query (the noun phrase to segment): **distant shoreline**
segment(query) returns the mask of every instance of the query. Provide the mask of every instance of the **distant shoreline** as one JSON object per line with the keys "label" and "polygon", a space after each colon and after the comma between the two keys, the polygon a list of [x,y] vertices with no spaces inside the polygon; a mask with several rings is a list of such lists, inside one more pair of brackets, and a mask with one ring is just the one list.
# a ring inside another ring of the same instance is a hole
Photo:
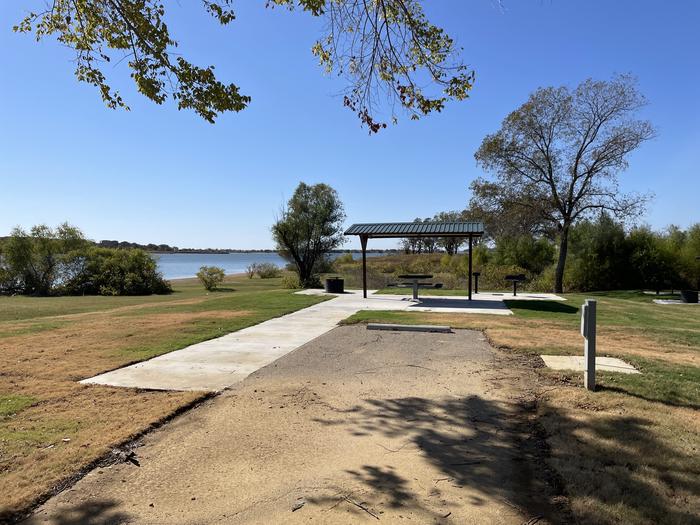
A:
{"label": "distant shoreline", "polygon": [[[245,253],[267,253],[278,254],[277,250],[236,249],[234,250],[212,249],[180,249],[176,250],[145,250],[149,253],[154,254],[222,254]],[[376,253],[402,253],[402,250],[388,249],[372,249],[367,252]],[[361,253],[361,249],[348,249],[346,250],[333,250],[329,252],[338,254],[349,253]]]}

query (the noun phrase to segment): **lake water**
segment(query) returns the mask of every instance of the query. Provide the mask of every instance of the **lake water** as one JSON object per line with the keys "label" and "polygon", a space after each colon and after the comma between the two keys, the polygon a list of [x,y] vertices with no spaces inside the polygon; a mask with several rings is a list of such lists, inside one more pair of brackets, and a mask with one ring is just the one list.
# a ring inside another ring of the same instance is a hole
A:
{"label": "lake water", "polygon": [[[250,264],[257,263],[272,263],[281,268],[286,265],[286,261],[276,253],[262,252],[251,252],[247,253],[211,254],[168,253],[152,254],[165,279],[174,279],[195,277],[201,266],[215,266],[223,268],[226,274],[243,273]],[[381,253],[368,252],[367,257],[381,255]],[[358,259],[362,254],[353,253],[353,258]],[[332,259],[341,254],[331,254]]]}

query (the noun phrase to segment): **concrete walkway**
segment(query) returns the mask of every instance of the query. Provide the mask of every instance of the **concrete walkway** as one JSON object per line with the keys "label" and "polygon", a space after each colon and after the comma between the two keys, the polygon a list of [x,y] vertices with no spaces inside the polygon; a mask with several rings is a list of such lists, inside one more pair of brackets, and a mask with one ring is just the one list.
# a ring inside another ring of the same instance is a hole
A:
{"label": "concrete walkway", "polygon": [[[468,302],[465,297],[426,297],[419,303],[414,303],[401,296],[370,294],[366,300],[362,298],[361,292],[353,291],[336,297],[328,301],[210,340],[139,363],[84,380],[80,383],[162,390],[219,391],[242,380],[250,374],[297,348],[334,328],[342,320],[361,310],[386,310],[513,315],[503,302],[508,294],[479,294],[478,299]],[[540,300],[563,300],[550,294],[521,294],[517,299]],[[298,293],[319,294],[324,292],[317,290],[309,290]]]}

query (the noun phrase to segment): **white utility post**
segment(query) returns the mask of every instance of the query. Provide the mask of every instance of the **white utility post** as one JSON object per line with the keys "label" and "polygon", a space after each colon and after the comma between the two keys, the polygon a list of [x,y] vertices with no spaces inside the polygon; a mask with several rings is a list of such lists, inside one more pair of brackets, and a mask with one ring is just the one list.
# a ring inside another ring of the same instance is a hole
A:
{"label": "white utility post", "polygon": [[591,299],[587,299],[582,307],[581,326],[581,335],[585,338],[584,355],[584,362],[585,366],[584,377],[584,384],[586,389],[591,390],[595,390],[595,367],[596,345],[596,301]]}

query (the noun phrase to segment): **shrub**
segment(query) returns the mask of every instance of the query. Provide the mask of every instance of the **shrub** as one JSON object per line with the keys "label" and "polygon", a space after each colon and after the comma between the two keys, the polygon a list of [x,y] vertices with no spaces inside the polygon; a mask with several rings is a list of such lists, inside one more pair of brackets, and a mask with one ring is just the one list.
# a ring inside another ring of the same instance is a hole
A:
{"label": "shrub", "polygon": [[79,295],[138,295],[165,294],[173,292],[169,282],[163,279],[162,275],[158,272],[156,263],[150,255],[141,249],[117,249],[92,247],[84,251],[80,257],[75,257],[75,263],[74,274],[63,285],[60,291],[70,294]]}
{"label": "shrub", "polygon": [[463,279],[459,278],[452,273],[436,273],[430,281],[436,283],[441,283],[444,289],[450,289],[448,290],[459,289],[467,289],[467,282]]}
{"label": "shrub", "polygon": [[543,238],[536,239],[531,236],[524,235],[516,237],[503,237],[497,240],[495,249],[493,255],[493,263],[501,265],[512,265],[521,267],[533,273],[540,273],[554,262],[555,249],[552,243]]}
{"label": "shrub", "polygon": [[258,263],[255,270],[258,276],[263,279],[280,277],[281,273],[281,269],[272,263]]}
{"label": "shrub", "polygon": [[225,277],[225,273],[222,268],[214,266],[202,266],[196,275],[207,291],[213,291],[222,283]]}
{"label": "shrub", "polygon": [[478,268],[474,267],[474,271],[480,271],[479,284],[479,289],[485,291],[505,290],[510,288],[511,284],[505,280],[505,275],[518,274],[525,274],[527,281],[522,288],[527,288],[532,277],[524,268],[512,265],[504,265],[487,264]]}
{"label": "shrub", "polygon": [[300,281],[298,275],[292,272],[289,272],[284,274],[282,278],[282,286],[287,289],[300,289],[301,287]]}
{"label": "shrub", "polygon": [[[397,278],[392,274],[380,272],[377,268],[368,265],[367,270],[367,286],[371,289],[380,289],[385,288],[387,284],[396,282]],[[360,266],[348,267],[339,274],[345,281],[345,287],[358,289],[362,287],[362,267]]]}
{"label": "shrub", "polygon": [[256,274],[257,270],[257,263],[253,263],[249,265],[248,265],[246,269],[246,273],[249,279],[253,279]]}
{"label": "shrub", "polygon": [[346,264],[350,264],[354,262],[354,259],[352,253],[348,252],[339,256],[333,261],[333,265],[334,267],[338,267],[340,265]]}

